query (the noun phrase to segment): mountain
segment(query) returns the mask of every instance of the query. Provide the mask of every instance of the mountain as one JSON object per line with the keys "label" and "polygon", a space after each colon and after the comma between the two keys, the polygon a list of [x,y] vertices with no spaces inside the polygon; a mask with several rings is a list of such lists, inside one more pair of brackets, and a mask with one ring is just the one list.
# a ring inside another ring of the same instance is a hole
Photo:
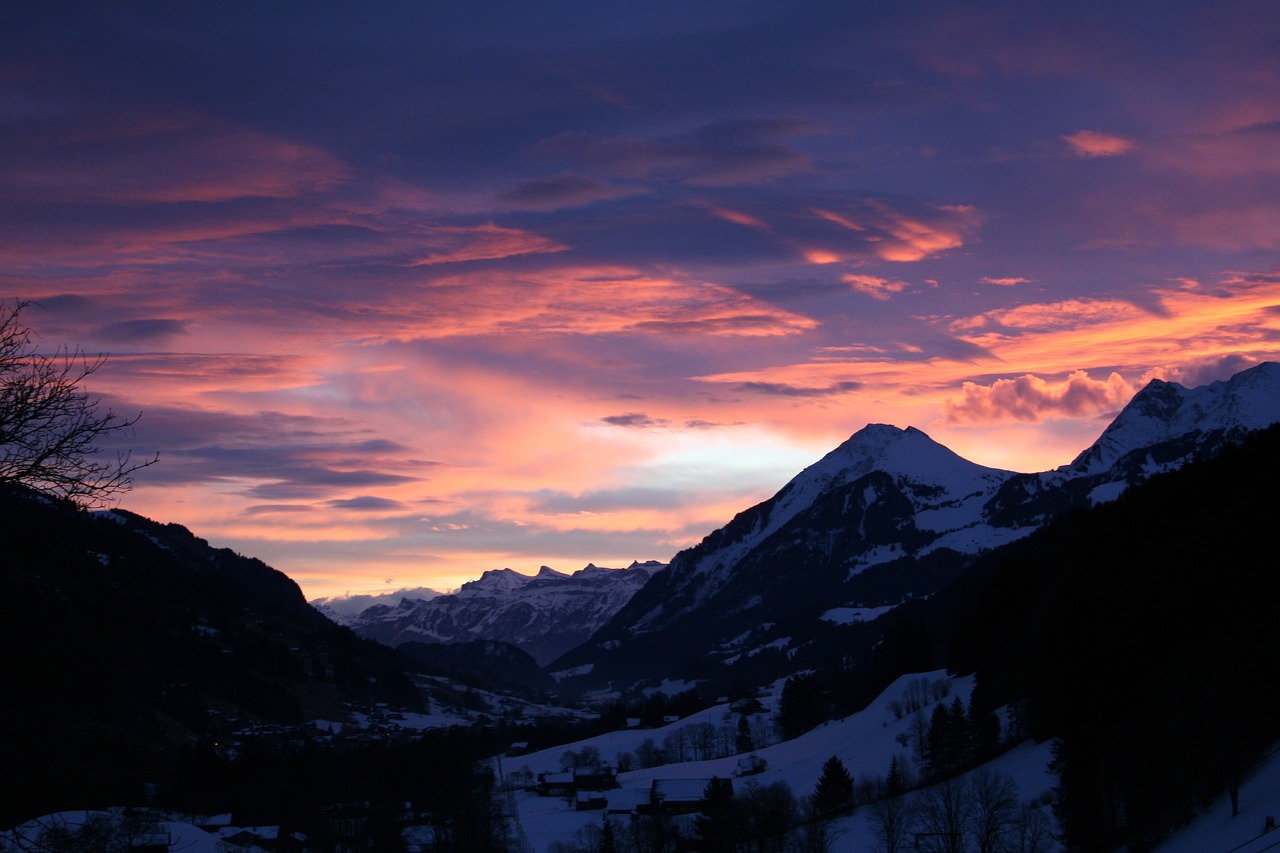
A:
{"label": "mountain", "polygon": [[646,585],[589,641],[549,665],[568,685],[580,689],[630,689],[668,679],[707,680],[718,686],[743,678],[758,683],[790,672],[839,646],[844,658],[870,657],[881,636],[863,622],[835,626],[848,613],[880,614],[913,598],[928,596],[957,578],[977,555],[1019,539],[1067,511],[1114,499],[1132,484],[1220,450],[1255,429],[1280,421],[1280,365],[1268,363],[1200,388],[1188,389],[1171,382],[1153,381],[1135,396],[1100,437],[1071,463],[1048,473],[1024,474],[983,467],[959,457],[916,429],[870,424],[792,480],[772,498],[745,511],[692,548],[677,554],[669,568]]}
{"label": "mountain", "polygon": [[372,607],[390,602],[397,603],[404,599],[415,600],[429,600],[443,593],[426,587],[404,588],[387,593],[375,594],[363,594],[322,597],[310,600],[311,605],[334,622],[343,625],[349,625],[362,612]]}
{"label": "mountain", "polygon": [[296,583],[260,561],[211,546],[179,525],[158,523],[126,511],[92,512],[20,488],[0,488],[0,641],[7,662],[0,684],[0,766],[7,768],[0,786],[0,817],[37,811],[43,805],[129,796],[142,781],[162,777],[181,751],[253,724],[299,724],[315,718],[345,719],[349,703],[387,702],[406,708],[421,707],[421,695],[405,674],[398,654],[332,623],[308,605]]}
{"label": "mountain", "polygon": [[541,665],[583,642],[611,618],[653,576],[666,567],[662,563],[651,561],[634,563],[625,569],[603,568],[591,565],[569,575],[544,566],[532,577],[507,568],[485,572],[480,579],[466,583],[456,592],[425,600],[403,597],[397,606],[380,604],[366,609],[346,622],[358,635],[396,647],[406,643],[453,643],[480,640],[508,643],[531,655]]}

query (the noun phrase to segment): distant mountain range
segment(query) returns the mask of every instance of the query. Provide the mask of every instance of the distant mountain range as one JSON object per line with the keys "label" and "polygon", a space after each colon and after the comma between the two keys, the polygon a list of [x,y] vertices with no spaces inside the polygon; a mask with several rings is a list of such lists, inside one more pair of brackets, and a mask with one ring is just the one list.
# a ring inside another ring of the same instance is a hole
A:
{"label": "distant mountain range", "polygon": [[444,593],[427,587],[400,588],[392,592],[375,594],[363,594],[319,597],[310,601],[311,605],[333,621],[343,625],[348,625],[362,612],[372,607],[389,603],[396,604],[405,599],[426,601]]}
{"label": "distant mountain range", "polygon": [[[798,475],[775,496],[743,512],[694,547],[680,553],[585,644],[558,658],[549,668],[577,689],[635,689],[673,677],[721,683],[779,677],[832,648],[820,638],[833,632],[837,614],[869,609],[879,615],[914,598],[928,596],[954,580],[979,554],[1017,540],[1065,512],[1114,499],[1132,484],[1218,450],[1280,420],[1280,364],[1268,363],[1194,390],[1157,379],[1141,390],[1094,443],[1069,464],[1049,472],[1025,474],[984,467],[961,458],[916,429],[871,424]],[[874,632],[863,632],[865,643],[876,643]]]}
{"label": "distant mountain range", "polygon": [[507,569],[486,571],[480,579],[466,583],[455,593],[419,599],[406,592],[395,605],[380,602],[353,615],[337,614],[334,603],[312,602],[363,637],[396,647],[408,643],[456,643],[480,640],[509,643],[523,650],[543,665],[589,639],[656,573],[665,568],[665,563],[636,561],[623,570],[590,565],[569,575],[544,566],[533,576]]}

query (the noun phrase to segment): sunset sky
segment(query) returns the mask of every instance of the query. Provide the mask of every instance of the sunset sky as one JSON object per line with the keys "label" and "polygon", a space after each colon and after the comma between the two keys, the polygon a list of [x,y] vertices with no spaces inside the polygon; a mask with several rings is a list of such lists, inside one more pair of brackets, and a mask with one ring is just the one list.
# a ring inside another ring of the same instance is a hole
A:
{"label": "sunset sky", "polygon": [[1280,355],[1280,8],[1273,2],[772,2],[464,2],[390,3],[8,3],[0,14],[0,299],[35,301],[23,316],[48,351],[65,344],[111,355],[89,388],[116,412],[143,414],[128,443],[138,454],[161,454],[120,505],[268,562],[295,578],[309,597],[423,585],[450,589],[492,567],[572,569],[670,557],[758,501],[868,422],[915,426],[972,461],[1015,470],[1044,470],[1069,462],[1151,377],[1199,385]]}

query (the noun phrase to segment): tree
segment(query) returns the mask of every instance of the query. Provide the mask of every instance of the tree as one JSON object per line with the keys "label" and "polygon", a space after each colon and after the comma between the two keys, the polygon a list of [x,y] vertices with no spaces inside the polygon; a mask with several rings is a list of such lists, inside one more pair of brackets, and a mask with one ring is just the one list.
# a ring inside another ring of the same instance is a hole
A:
{"label": "tree", "polygon": [[695,820],[697,839],[696,849],[705,853],[731,853],[737,847],[740,821],[731,781],[713,777],[704,790],[702,810]]}
{"label": "tree", "polygon": [[918,849],[927,850],[931,853],[963,853],[965,832],[968,828],[972,811],[972,800],[968,785],[963,778],[953,777],[935,785],[924,792],[919,805],[919,825],[916,835]]}
{"label": "tree", "polygon": [[973,774],[971,782],[972,808],[970,815],[970,829],[977,848],[977,853],[1000,853],[1007,848],[1007,842],[1012,835],[1020,814],[1015,783],[1010,777],[982,768]]}
{"label": "tree", "polygon": [[908,849],[911,834],[916,824],[916,815],[907,797],[903,796],[881,798],[869,806],[872,830],[877,842],[875,849],[876,853],[899,853]]}
{"label": "tree", "polygon": [[100,457],[101,442],[132,427],[138,419],[120,416],[108,409],[103,413],[99,400],[86,394],[82,384],[105,363],[105,356],[90,358],[79,350],[58,349],[53,356],[41,354],[35,346],[32,332],[20,319],[29,302],[0,303],[0,484],[19,484],[86,505],[101,505],[132,486],[133,473],[158,461],[154,457],[141,462],[134,462],[129,451],[118,453],[113,460]]}
{"label": "tree", "polygon": [[754,751],[756,748],[751,732],[750,726],[745,715],[740,715],[738,718],[735,740],[735,749],[737,754],[745,754]]}
{"label": "tree", "polygon": [[813,804],[819,815],[830,818],[853,805],[854,783],[852,777],[841,760],[833,755],[824,764],[813,797]]}

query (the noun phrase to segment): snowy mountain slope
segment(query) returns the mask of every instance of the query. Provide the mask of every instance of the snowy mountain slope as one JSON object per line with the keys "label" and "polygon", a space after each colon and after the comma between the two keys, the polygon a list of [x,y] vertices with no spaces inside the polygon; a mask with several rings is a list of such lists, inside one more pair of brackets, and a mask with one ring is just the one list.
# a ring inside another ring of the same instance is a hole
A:
{"label": "snowy mountain slope", "polygon": [[1136,395],[1093,445],[1062,470],[1070,474],[1095,474],[1115,470],[1136,453],[1191,437],[1204,444],[1223,438],[1236,438],[1249,431],[1264,428],[1280,420],[1280,363],[1264,363],[1226,379],[1189,390],[1175,383],[1154,380]]}
{"label": "snowy mountain slope", "polygon": [[464,584],[458,592],[424,600],[402,599],[398,606],[378,605],[365,610],[347,623],[359,635],[394,646],[409,641],[447,643],[475,640],[496,640],[518,646],[543,664],[582,642],[604,625],[663,564],[652,561],[633,564],[625,569],[610,569],[590,565],[570,575],[544,566],[532,577],[509,569],[487,571],[480,579]]}
{"label": "snowy mountain slope", "polygon": [[911,518],[915,529],[926,537],[952,533],[981,523],[981,505],[1012,472],[983,467],[963,459],[917,430],[872,423],[797,476],[771,500],[749,511],[749,524],[735,523],[723,529],[713,547],[695,549],[673,567],[672,582],[679,575],[697,583],[696,592],[680,611],[660,603],[635,621],[633,631],[652,630],[708,600],[730,583],[732,567],[800,520],[812,515],[814,508],[832,500],[841,502],[846,515],[861,509],[859,521],[864,546],[846,565],[852,571],[901,556],[902,537],[878,535],[874,508],[897,504],[894,509]]}
{"label": "snowy mountain slope", "polygon": [[[768,763],[763,773],[735,781],[735,785],[786,783],[797,797],[812,794],[824,762],[833,755],[839,758],[856,781],[883,778],[893,757],[909,763],[910,750],[899,741],[910,737],[911,717],[895,715],[890,709],[914,680],[948,680],[952,696],[968,697],[973,685],[972,676],[950,678],[943,672],[903,675],[864,710],[820,727],[797,738],[753,751]],[[622,752],[634,752],[645,738],[660,743],[677,729],[709,723],[718,727],[734,724],[735,716],[721,704],[659,729],[619,731],[504,761],[506,773],[526,767],[533,773],[556,771],[564,751],[594,747],[605,761],[612,761]],[[521,827],[535,852],[549,851],[556,842],[570,841],[576,831],[590,824],[599,825],[600,813],[576,811],[562,799],[521,792],[516,798]],[[729,757],[667,765],[618,774],[621,788],[607,793],[611,809],[617,803],[643,801],[654,779],[685,779],[734,778],[738,756]],[[1019,801],[1034,800],[1049,791],[1056,780],[1049,772],[1050,744],[1023,744],[991,762],[987,769],[1008,776],[1016,787]],[[833,824],[834,850],[863,851],[874,849],[873,829],[866,809],[859,809],[854,815],[837,819]],[[773,711],[777,698],[767,697],[762,701]]]}
{"label": "snowy mountain slope", "polygon": [[350,625],[353,620],[366,610],[377,605],[396,604],[405,599],[414,600],[428,600],[442,594],[438,591],[423,587],[398,589],[390,593],[334,596],[312,599],[309,603],[327,617],[341,625]]}
{"label": "snowy mountain slope", "polygon": [[[953,580],[976,555],[1021,538],[1063,512],[1116,498],[1127,486],[1240,438],[1248,431],[1280,421],[1280,364],[1263,364],[1225,381],[1190,390],[1162,381],[1152,382],[1130,402],[1100,438],[1070,465],[1036,475],[985,468],[961,458],[916,429],[870,424],[796,477],[771,499],[743,512],[695,546],[675,556],[669,569],[640,590],[588,644],[552,663],[553,670],[579,674],[579,688],[626,688],[643,679],[710,677],[716,664],[732,666],[770,650],[791,659],[822,630],[815,626],[831,607],[882,608],[930,594]],[[670,672],[674,659],[689,672]]]}

